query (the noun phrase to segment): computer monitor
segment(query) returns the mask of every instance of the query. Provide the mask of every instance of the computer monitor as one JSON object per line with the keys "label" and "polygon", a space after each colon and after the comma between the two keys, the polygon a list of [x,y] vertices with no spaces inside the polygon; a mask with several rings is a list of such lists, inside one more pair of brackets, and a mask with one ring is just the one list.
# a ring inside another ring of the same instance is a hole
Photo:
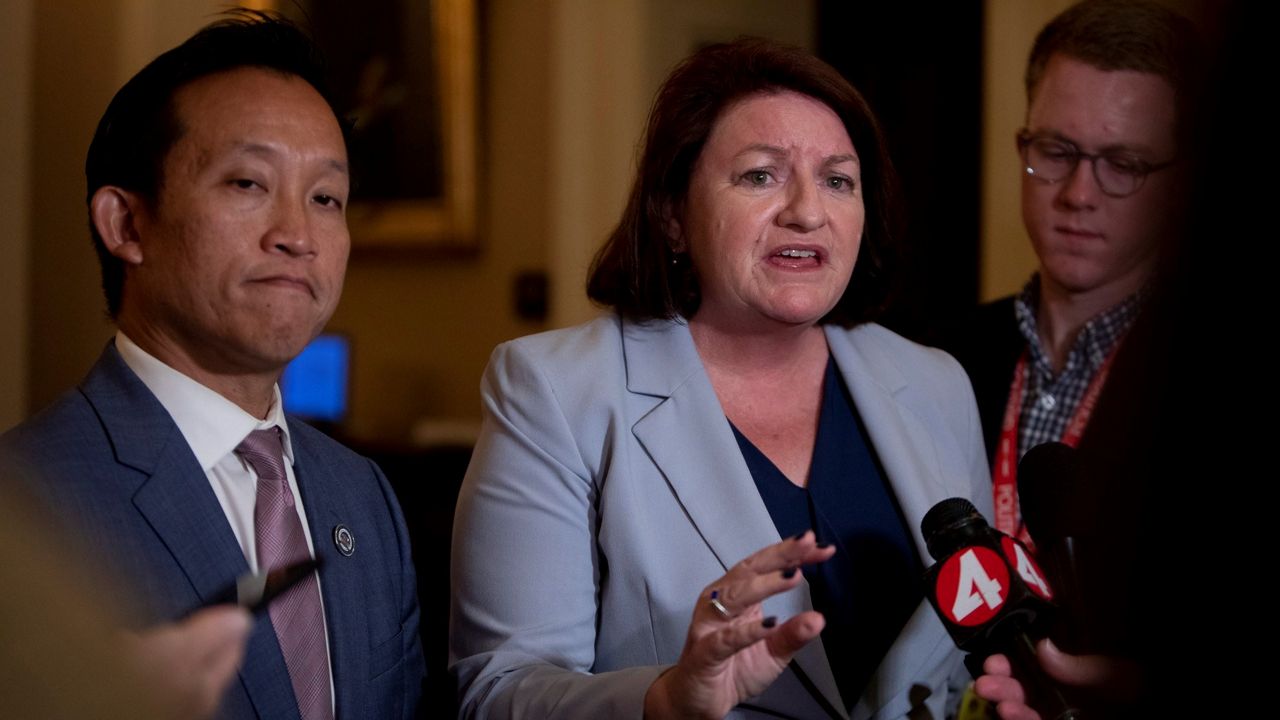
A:
{"label": "computer monitor", "polygon": [[348,410],[351,345],[347,337],[337,334],[322,334],[314,340],[286,367],[280,382],[281,391],[286,412],[314,421],[337,424],[344,420]]}

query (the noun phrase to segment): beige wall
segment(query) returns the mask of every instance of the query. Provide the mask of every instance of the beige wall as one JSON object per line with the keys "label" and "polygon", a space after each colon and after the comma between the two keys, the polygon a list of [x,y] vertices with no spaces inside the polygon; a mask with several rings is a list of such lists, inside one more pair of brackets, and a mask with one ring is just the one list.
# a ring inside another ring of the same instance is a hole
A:
{"label": "beige wall", "polygon": [[363,437],[393,441],[406,439],[409,426],[420,419],[479,418],[479,378],[491,350],[498,342],[542,329],[541,325],[517,320],[514,311],[513,280],[518,271],[546,269],[551,202],[550,114],[547,101],[550,91],[550,16],[541,2],[489,2],[484,61],[480,249],[475,255],[422,257],[355,254],[349,268],[343,300],[330,326],[353,335],[355,362],[351,431]]}
{"label": "beige wall", "polygon": [[30,402],[33,408],[45,405],[81,378],[112,332],[104,316],[97,265],[89,241],[84,196],[83,162],[96,122],[117,83],[118,9],[113,2],[41,2],[35,15],[32,124],[30,138],[30,238]]}
{"label": "beige wall", "polygon": [[[815,3],[778,3],[771,0],[611,0],[503,0],[484,3],[480,246],[475,252],[433,255],[356,252],[351,260],[344,299],[330,327],[355,338],[355,368],[351,428],[359,437],[403,441],[414,422],[425,418],[474,420],[479,417],[477,387],[488,353],[501,340],[579,321],[595,313],[583,294],[587,262],[620,214],[634,166],[636,147],[652,94],[671,66],[696,45],[745,33],[768,34],[795,44],[812,45]],[[29,136],[28,171],[4,174],[29,189],[28,236],[40,242],[4,244],[5,259],[29,251],[27,321],[41,332],[31,335],[28,354],[15,350],[0,370],[19,377],[25,359],[30,409],[45,404],[83,375],[112,331],[102,316],[97,270],[85,228],[82,163],[93,126],[114,89],[155,54],[181,41],[222,5],[214,0],[64,0],[39,4],[26,35],[12,23],[4,31],[31,40],[29,129],[5,114],[0,125],[0,141]],[[1017,214],[1012,132],[1022,122],[1021,68],[1034,31],[1066,2],[988,0],[988,81],[983,292],[988,297],[1015,288],[1031,269],[1031,259]],[[547,271],[550,281],[550,319],[546,324],[518,320],[514,313],[513,280],[521,271]],[[21,317],[0,328],[21,343]],[[22,222],[20,211],[3,213],[7,228]],[[5,43],[6,63],[21,45]],[[6,398],[0,407],[22,407],[22,401]],[[20,71],[4,82],[22,83]]]}
{"label": "beige wall", "polygon": [[983,130],[983,179],[981,216],[980,299],[987,301],[1018,291],[1036,267],[1037,262],[1021,219],[1020,200],[1021,173],[1013,137],[1024,121],[1026,103],[1022,77],[1035,34],[1053,17],[1071,4],[1073,0],[987,0],[985,7]]}
{"label": "beige wall", "polygon": [[551,140],[552,195],[549,267],[552,282],[551,325],[561,327],[581,323],[600,311],[585,298],[585,283],[591,258],[616,223],[624,206],[634,167],[635,146],[642,132],[651,90],[644,80],[645,45],[643,36],[645,0],[617,0],[605,3],[594,0],[561,0],[552,4],[553,35],[550,102],[554,128]]}
{"label": "beige wall", "polygon": [[24,416],[27,396],[28,276],[29,229],[28,224],[29,185],[27,181],[29,166],[28,140],[31,124],[31,101],[30,94],[33,45],[34,0],[11,0],[6,5],[5,22],[0,25],[0,109],[0,339],[0,432],[17,423]]}
{"label": "beige wall", "polygon": [[790,44],[812,49],[815,42],[817,13],[815,0],[791,0],[787,2],[771,0],[646,0],[646,84],[651,95],[675,64],[699,47],[708,43],[728,41],[743,35],[768,37]]}

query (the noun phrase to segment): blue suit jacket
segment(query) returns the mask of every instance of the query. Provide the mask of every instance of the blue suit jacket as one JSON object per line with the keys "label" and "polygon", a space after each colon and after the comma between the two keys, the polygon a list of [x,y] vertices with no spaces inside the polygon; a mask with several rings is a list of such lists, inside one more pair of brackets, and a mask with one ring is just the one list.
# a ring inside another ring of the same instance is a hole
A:
{"label": "blue suit jacket", "polygon": [[[123,589],[138,591],[131,620],[140,625],[175,619],[211,601],[249,567],[203,470],[168,413],[121,358],[112,343],[82,383],[44,411],[0,438],[2,465],[34,474],[34,488],[97,563],[110,569]],[[295,458],[294,468],[319,561],[338,718],[411,718],[420,697],[424,672],[415,579],[407,532],[392,489],[375,465],[292,417],[289,423]],[[298,718],[298,713],[286,667],[268,617],[263,613],[255,621],[243,666],[221,703],[219,718]],[[355,536],[355,551],[349,558],[339,553],[332,538],[337,524],[347,525]]]}
{"label": "blue suit jacket", "polygon": [[[465,717],[641,717],[644,692],[661,671],[679,658],[698,593],[739,561],[780,538],[753,481],[685,325],[677,322],[633,323],[608,315],[580,327],[524,338],[496,348],[482,386],[485,421],[460,497],[454,535],[451,654]],[[929,557],[919,530],[920,519],[938,500],[963,495],[988,512],[992,501],[981,432],[968,379],[949,355],[908,342],[877,325],[827,329],[828,344],[882,463],[922,558]],[[926,601],[916,609],[855,707],[853,717],[898,717],[925,711],[940,718],[960,655]],[[737,717],[824,718],[846,714],[820,639],[807,646],[772,686],[734,711]],[[766,601],[763,613],[785,619],[812,606],[804,585]]]}

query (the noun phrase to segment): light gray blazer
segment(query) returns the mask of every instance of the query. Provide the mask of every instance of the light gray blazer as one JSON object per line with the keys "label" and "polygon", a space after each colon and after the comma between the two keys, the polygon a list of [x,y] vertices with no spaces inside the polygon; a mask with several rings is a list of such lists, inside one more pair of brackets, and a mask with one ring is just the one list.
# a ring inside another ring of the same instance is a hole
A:
{"label": "light gray blazer", "polygon": [[[523,338],[497,347],[482,382],[484,425],[459,498],[453,537],[450,661],[458,682],[463,718],[641,718],[646,688],[681,654],[694,603],[703,589],[741,559],[780,539],[743,458],[684,323],[671,321],[630,322],[611,314],[577,327]],[[827,327],[828,344],[888,477],[923,559],[929,559],[918,524],[934,503],[964,495],[989,514],[992,491],[970,381],[957,363],[941,351],[918,346],[875,324],[849,329]],[[853,718],[904,716],[914,708],[940,718],[960,656],[926,601],[909,620],[854,709]],[[764,693],[739,706],[731,717],[844,718],[845,712],[820,639],[811,643]],[[765,601],[764,613],[784,619],[811,607],[807,584]]]}

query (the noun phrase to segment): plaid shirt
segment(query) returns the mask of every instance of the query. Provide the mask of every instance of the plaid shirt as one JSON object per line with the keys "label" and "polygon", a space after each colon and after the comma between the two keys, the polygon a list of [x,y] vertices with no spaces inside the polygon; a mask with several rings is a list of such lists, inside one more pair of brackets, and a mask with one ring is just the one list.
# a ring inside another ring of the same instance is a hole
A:
{"label": "plaid shirt", "polygon": [[1145,288],[1087,322],[1079,331],[1062,372],[1054,377],[1051,359],[1043,346],[1037,329],[1036,314],[1039,297],[1039,275],[1033,277],[1015,301],[1015,312],[1020,332],[1027,341],[1029,353],[1019,421],[1019,459],[1029,449],[1041,443],[1061,440],[1090,382],[1111,353],[1116,348],[1139,314],[1148,293]]}

